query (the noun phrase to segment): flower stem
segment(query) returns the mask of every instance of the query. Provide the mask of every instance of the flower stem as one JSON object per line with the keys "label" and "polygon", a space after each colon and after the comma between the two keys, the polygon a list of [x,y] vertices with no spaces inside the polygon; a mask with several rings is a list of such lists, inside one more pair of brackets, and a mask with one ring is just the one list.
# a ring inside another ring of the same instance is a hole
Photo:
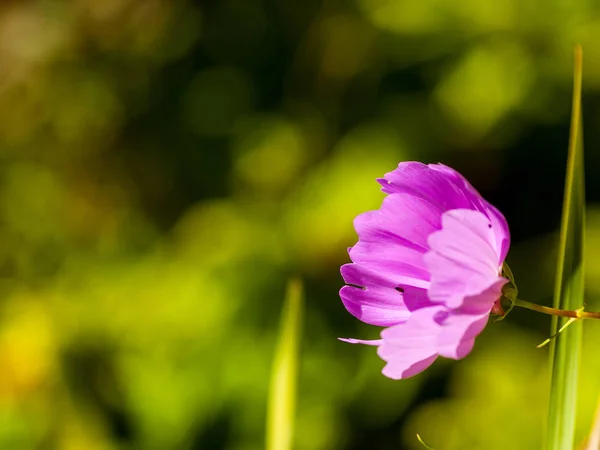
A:
{"label": "flower stem", "polygon": [[584,311],[583,308],[575,310],[563,310],[545,306],[532,303],[521,299],[517,299],[514,301],[514,305],[550,315],[564,317],[579,319],[600,319],[600,312],[596,312]]}

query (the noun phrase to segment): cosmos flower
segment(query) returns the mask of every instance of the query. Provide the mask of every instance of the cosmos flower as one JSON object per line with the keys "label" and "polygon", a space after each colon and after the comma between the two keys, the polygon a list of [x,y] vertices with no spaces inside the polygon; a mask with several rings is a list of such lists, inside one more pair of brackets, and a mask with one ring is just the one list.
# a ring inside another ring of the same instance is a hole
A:
{"label": "cosmos flower", "polygon": [[347,342],[378,346],[378,355],[386,362],[383,374],[394,379],[408,378],[424,370],[439,356],[455,359],[462,359],[472,350],[476,336],[484,329],[492,310],[498,303],[508,279],[502,277],[502,266],[510,244],[508,225],[500,212],[480,196],[461,174],[442,164],[427,165],[417,162],[404,162],[378,182],[387,195],[380,209],[359,215],[353,222],[360,240],[348,251],[352,262],[341,267],[341,273],[346,284],[340,291],[342,302],[350,313],[365,323],[383,327],[380,340],[341,339]]}

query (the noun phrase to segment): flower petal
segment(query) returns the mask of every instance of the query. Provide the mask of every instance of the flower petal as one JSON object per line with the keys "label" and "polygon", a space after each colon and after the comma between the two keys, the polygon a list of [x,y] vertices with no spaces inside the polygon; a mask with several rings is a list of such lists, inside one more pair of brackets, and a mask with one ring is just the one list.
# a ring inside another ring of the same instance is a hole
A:
{"label": "flower petal", "polygon": [[429,367],[438,356],[437,347],[438,336],[440,331],[440,326],[434,319],[446,309],[442,306],[433,306],[414,311],[406,322],[388,328],[382,331],[381,335],[383,342],[378,348],[378,355],[387,363],[383,370],[384,375],[393,379],[401,379],[413,376]]}
{"label": "flower petal", "polygon": [[502,294],[502,288],[508,281],[506,278],[498,277],[492,285],[479,294],[464,298],[463,304],[459,309],[449,310],[448,315],[440,321],[441,325],[441,331],[438,337],[438,352],[440,356],[453,359],[461,359],[468,355],[471,351],[475,342],[475,338],[481,333],[487,324],[490,316],[490,312],[496,301]]}
{"label": "flower petal", "polygon": [[431,301],[443,303],[450,308],[457,308],[461,306],[465,298],[482,293],[498,280],[499,264],[499,257],[494,246],[495,238],[488,219],[482,212],[471,210],[460,209],[448,211],[442,215],[442,229],[432,234],[429,238],[430,251],[424,257],[427,266],[431,274],[431,284],[428,294]]}
{"label": "flower petal", "polygon": [[447,316],[440,320],[441,328],[437,345],[439,355],[447,358],[456,359],[461,359],[468,355],[473,347],[475,338],[478,336],[488,323],[490,312],[495,302],[501,295],[502,286],[509,280],[500,277],[487,289],[479,294],[465,298],[462,307],[456,310],[449,310]]}
{"label": "flower petal", "polygon": [[358,288],[351,286],[343,286],[340,291],[340,296],[345,307],[353,316],[366,323],[378,326],[387,326],[403,322],[407,319],[410,313],[404,306],[395,305],[389,301],[387,292],[379,290],[369,290]]}
{"label": "flower petal", "polygon": [[401,162],[394,171],[385,174],[384,178],[376,180],[382,185],[382,191],[388,194],[405,193],[424,199],[435,205],[442,210],[461,208],[470,208],[470,201],[465,195],[465,191],[456,185],[446,172],[442,170],[435,170],[436,165],[428,165],[418,162]]}
{"label": "flower petal", "polygon": [[340,296],[344,305],[349,312],[363,322],[379,326],[388,326],[403,322],[407,319],[411,311],[431,304],[425,289],[415,287],[407,285],[401,285],[377,272],[357,264],[346,264],[340,269],[344,280],[350,286],[344,286],[340,291]]}
{"label": "flower petal", "polygon": [[441,305],[426,307],[412,313],[405,322],[385,329],[381,334],[382,342],[378,344],[378,355],[387,362],[382,374],[394,379],[408,378],[428,368],[438,356],[454,359],[462,359],[470,353],[474,345],[475,339],[485,327],[488,322],[491,306],[505,281],[499,280],[488,289],[479,295],[467,298],[463,308],[451,309]]}
{"label": "flower petal", "polygon": [[428,167],[433,171],[443,175],[446,180],[460,192],[461,192],[468,204],[467,209],[474,209],[482,211],[480,212],[485,212],[487,205],[487,203],[480,194],[470,183],[465,177],[455,170],[443,164],[439,163],[437,164],[429,164]]}
{"label": "flower petal", "polygon": [[489,204],[487,204],[488,212],[487,216],[489,217],[492,225],[492,230],[494,233],[496,250],[499,256],[499,265],[501,266],[507,255],[510,245],[510,233],[507,221],[502,214],[496,208]]}
{"label": "flower petal", "polygon": [[368,212],[360,215],[355,219],[354,224],[359,237],[358,243],[350,249],[350,256],[353,261],[374,270],[380,271],[397,282],[428,288],[429,274],[424,262],[423,257],[427,250],[427,239],[430,234],[441,228],[441,217],[442,211],[426,200],[407,194],[392,194],[385,199],[380,210]]}
{"label": "flower petal", "polygon": [[508,225],[503,215],[495,207],[485,200],[473,186],[468,181],[468,180],[455,170],[443,164],[430,164],[429,167],[434,170],[445,174],[452,183],[459,189],[465,193],[466,197],[470,204],[469,209],[475,209],[485,214],[489,219],[492,224],[492,228],[495,238],[495,246],[500,258],[500,266],[506,257],[510,243],[510,235]]}
{"label": "flower petal", "polygon": [[351,338],[338,338],[338,340],[348,343],[355,344],[360,344],[374,346],[379,346],[383,342],[381,339],[377,340],[363,340]]}
{"label": "flower petal", "polygon": [[470,353],[474,345],[475,338],[485,327],[489,318],[489,313],[477,315],[467,314],[455,313],[449,315],[445,321],[438,337],[438,352],[440,356],[453,359],[462,359]]}

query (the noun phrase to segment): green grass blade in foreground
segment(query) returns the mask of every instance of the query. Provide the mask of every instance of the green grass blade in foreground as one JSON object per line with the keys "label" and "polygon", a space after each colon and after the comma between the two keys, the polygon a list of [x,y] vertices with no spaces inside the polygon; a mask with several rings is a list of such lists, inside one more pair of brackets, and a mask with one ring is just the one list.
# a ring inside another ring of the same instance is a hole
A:
{"label": "green grass blade in foreground", "polygon": [[294,425],[294,416],[296,397],[296,384],[302,310],[302,283],[296,279],[291,279],[288,285],[280,323],[280,329],[275,352],[270,384],[266,428],[266,450],[290,450],[292,444]]}
{"label": "green grass blade in foreground", "polygon": [[[574,310],[582,307],[584,297],[583,264],[585,205],[584,182],[583,143],[581,128],[581,101],[582,55],[581,49],[578,45],[575,50],[575,67],[573,100],[569,149],[558,257],[557,275],[554,296],[554,308]],[[561,450],[573,448],[576,413],[577,385],[582,335],[582,320],[572,325],[553,342],[550,349],[551,367],[551,386],[546,446],[548,450]],[[552,325],[552,335],[563,324],[564,320],[553,316]]]}

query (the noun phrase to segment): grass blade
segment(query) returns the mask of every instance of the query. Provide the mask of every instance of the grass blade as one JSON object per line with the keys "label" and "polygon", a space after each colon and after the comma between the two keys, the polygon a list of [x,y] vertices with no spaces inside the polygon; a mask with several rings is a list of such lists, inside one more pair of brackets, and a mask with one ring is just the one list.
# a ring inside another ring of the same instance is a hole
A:
{"label": "grass blade", "polygon": [[429,450],[435,450],[435,449],[423,440],[419,434],[416,434],[417,439],[422,446]]}
{"label": "grass blade", "polygon": [[[581,95],[582,73],[582,54],[581,47],[577,46],[575,52],[574,84],[571,125],[560,238],[556,281],[554,295],[554,308],[574,310],[582,307],[584,297],[583,264],[585,205],[584,182],[583,143],[581,128]],[[551,342],[550,356],[551,360],[551,386],[546,446],[548,450],[561,450],[573,448],[576,413],[577,385],[582,335],[582,322],[579,321],[570,326],[569,330]],[[564,320],[553,316],[551,333],[554,334],[558,328],[564,325]]]}
{"label": "grass blade", "polygon": [[276,347],[270,382],[266,429],[266,450],[290,450],[292,444],[294,424],[294,416],[296,397],[296,384],[302,310],[302,282],[297,279],[291,279],[288,284],[285,302],[283,307],[279,334]]}

